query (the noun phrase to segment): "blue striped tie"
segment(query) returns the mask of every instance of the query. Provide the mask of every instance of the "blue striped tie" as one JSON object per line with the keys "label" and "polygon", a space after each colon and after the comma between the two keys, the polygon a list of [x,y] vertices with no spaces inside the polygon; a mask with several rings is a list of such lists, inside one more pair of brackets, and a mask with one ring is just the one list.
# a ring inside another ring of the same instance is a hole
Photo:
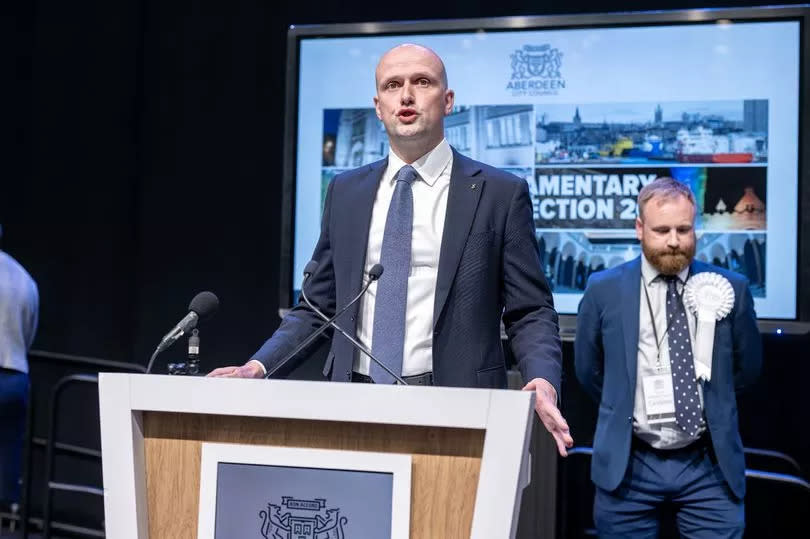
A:
{"label": "blue striped tie", "polygon": [[[374,314],[372,348],[373,354],[396,374],[401,374],[405,331],[408,277],[410,273],[413,213],[413,201],[412,184],[419,176],[412,166],[406,164],[397,172],[395,189],[388,212],[382,244],[380,262],[384,269],[377,286]],[[394,379],[373,361],[370,367],[370,375],[375,383],[388,384],[393,383]]]}

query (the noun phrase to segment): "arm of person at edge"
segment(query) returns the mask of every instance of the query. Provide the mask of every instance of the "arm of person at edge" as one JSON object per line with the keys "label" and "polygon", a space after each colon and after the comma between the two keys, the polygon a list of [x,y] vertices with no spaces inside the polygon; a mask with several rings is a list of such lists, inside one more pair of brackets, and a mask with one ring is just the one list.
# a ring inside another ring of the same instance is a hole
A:
{"label": "arm of person at edge", "polygon": [[568,425],[557,406],[562,365],[561,341],[559,336],[558,317],[553,305],[551,290],[542,272],[539,252],[535,234],[530,197],[527,183],[523,180],[517,184],[506,223],[503,252],[503,288],[502,295],[504,307],[503,321],[512,351],[524,380],[530,380],[522,389],[536,393],[535,410],[538,416],[555,441],[560,455],[567,456],[567,449],[574,445]]}
{"label": "arm of person at edge", "polygon": [[[320,326],[321,320],[302,300],[284,317],[278,329],[244,365],[223,367],[212,370],[207,376],[212,377],[253,378],[262,378],[269,371],[296,346]],[[312,259],[318,261],[318,266],[307,280],[307,296],[313,304],[329,317],[335,313],[335,286],[328,226],[331,213],[331,196],[334,179],[329,185],[325,202],[320,236],[315,248]],[[312,344],[305,348],[284,367],[284,372],[291,369],[308,355],[309,350],[318,343],[318,338]],[[323,333],[327,337],[331,337],[331,329]]]}

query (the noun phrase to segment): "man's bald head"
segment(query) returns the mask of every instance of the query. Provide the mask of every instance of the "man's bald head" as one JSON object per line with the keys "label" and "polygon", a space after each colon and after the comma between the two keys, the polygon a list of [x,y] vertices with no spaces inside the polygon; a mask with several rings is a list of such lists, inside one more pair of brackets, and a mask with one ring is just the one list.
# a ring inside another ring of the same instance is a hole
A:
{"label": "man's bald head", "polygon": [[405,43],[396,46],[390,49],[383,55],[378,63],[375,73],[376,84],[379,88],[381,73],[381,69],[388,64],[401,62],[406,58],[410,60],[421,57],[421,61],[434,64],[440,79],[442,86],[446,89],[448,86],[448,81],[445,66],[440,57],[431,49],[421,45],[410,43]]}

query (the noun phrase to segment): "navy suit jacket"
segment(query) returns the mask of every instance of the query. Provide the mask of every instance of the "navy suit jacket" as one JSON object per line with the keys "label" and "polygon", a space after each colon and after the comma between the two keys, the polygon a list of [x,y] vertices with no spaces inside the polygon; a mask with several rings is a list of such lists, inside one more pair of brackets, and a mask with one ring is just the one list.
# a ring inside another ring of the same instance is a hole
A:
{"label": "navy suit jacket", "polygon": [[[525,380],[541,377],[553,384],[560,392],[561,351],[557,316],[548,284],[542,272],[527,183],[523,179],[470,159],[453,151],[453,161],[435,293],[433,347],[433,374],[436,385],[466,387],[505,388],[507,384],[505,361],[501,343],[500,324],[502,317],[514,356]],[[372,209],[378,186],[387,165],[387,158],[336,176],[328,187],[319,239],[313,255],[317,268],[306,284],[307,297],[326,314],[331,315],[344,306],[359,292],[364,281],[364,269]],[[279,328],[254,356],[269,369],[322,323],[320,319],[301,301],[283,320]],[[339,333],[334,333],[325,371],[334,381],[351,381],[354,354],[353,345]],[[350,334],[356,334],[356,321],[359,305],[355,304],[338,319],[338,324]],[[296,360],[306,358],[306,349]]]}
{"label": "navy suit jacket", "polygon": [[[598,420],[593,444],[592,479],[597,486],[609,491],[618,487],[628,466],[633,426],[633,414],[637,372],[641,271],[641,258],[591,276],[579,307],[575,345],[575,365],[577,377],[586,390],[599,404]],[[757,325],[751,293],[744,276],[694,260],[689,274],[711,271],[722,275],[731,283],[735,294],[735,304],[730,314],[716,323],[712,361],[711,380],[703,384],[704,406],[708,429],[717,459],[724,478],[735,495],[742,498],[745,491],[745,467],[742,442],[738,430],[736,392],[752,385],[759,373],[761,365],[761,338]]]}

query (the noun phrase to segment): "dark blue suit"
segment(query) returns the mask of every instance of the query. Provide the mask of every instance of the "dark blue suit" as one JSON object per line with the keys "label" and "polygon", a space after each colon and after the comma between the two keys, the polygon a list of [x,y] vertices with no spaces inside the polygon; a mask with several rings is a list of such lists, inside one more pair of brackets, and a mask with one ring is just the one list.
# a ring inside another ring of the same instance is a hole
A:
{"label": "dark blue suit", "polygon": [[[435,384],[444,386],[506,388],[506,370],[500,335],[501,315],[515,357],[524,379],[545,378],[560,391],[561,351],[557,318],[548,284],[542,272],[532,216],[532,209],[527,183],[520,178],[462,156],[454,151],[445,222],[439,261],[434,307],[433,368]],[[319,264],[306,285],[309,299],[327,314],[335,312],[350,301],[361,289],[372,209],[378,186],[387,165],[387,159],[336,176],[328,187],[322,221],[321,234],[312,256]],[[284,319],[276,332],[253,357],[269,368],[322,323],[305,304],[299,303]],[[354,354],[353,344],[338,334],[333,337],[327,368],[334,381],[350,381]],[[337,322],[354,335],[359,305],[355,304]]]}
{"label": "dark blue suit", "polygon": [[[638,350],[641,262],[639,258],[615,268],[592,274],[579,308],[575,346],[575,364],[577,377],[586,390],[599,402],[599,413],[594,442],[591,474],[595,485],[610,492],[619,486],[627,471],[631,447]],[[745,492],[744,461],[743,448],[739,433],[735,392],[752,385],[759,373],[761,364],[761,340],[756,321],[752,297],[745,278],[735,273],[694,260],[689,271],[693,274],[710,271],[722,274],[731,284],[735,293],[735,303],[732,312],[716,324],[712,362],[711,380],[703,385],[705,415],[715,455],[724,479],[736,497],[742,498]]]}

